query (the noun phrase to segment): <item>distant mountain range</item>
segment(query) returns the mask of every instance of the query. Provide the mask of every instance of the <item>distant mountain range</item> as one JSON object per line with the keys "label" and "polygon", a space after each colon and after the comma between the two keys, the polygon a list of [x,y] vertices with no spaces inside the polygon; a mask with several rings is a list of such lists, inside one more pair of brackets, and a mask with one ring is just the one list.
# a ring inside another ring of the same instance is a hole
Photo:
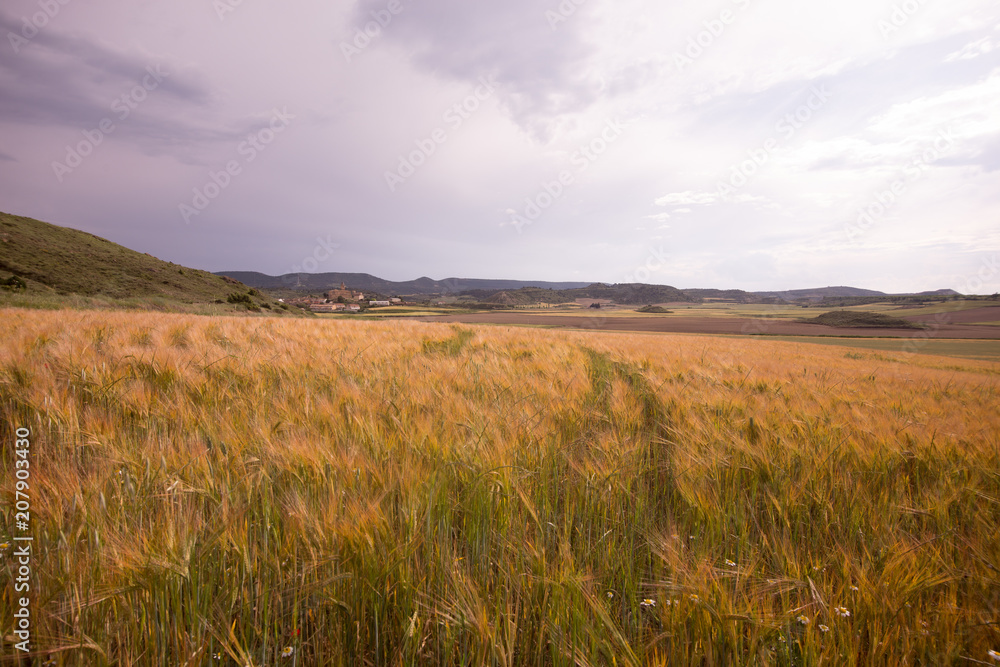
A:
{"label": "distant mountain range", "polygon": [[338,272],[314,274],[296,273],[274,276],[252,271],[222,271],[215,274],[233,278],[253,287],[272,290],[288,289],[302,291],[324,291],[337,288],[342,284],[356,290],[374,292],[381,294],[418,295],[440,295],[457,294],[473,290],[515,290],[526,287],[535,287],[558,290],[586,287],[590,282],[562,282],[447,278],[439,281],[424,276],[415,280],[396,282],[387,280],[365,273],[344,273]]}
{"label": "distant mountain range", "polygon": [[343,284],[352,289],[388,295],[432,297],[455,296],[474,297],[477,301],[506,305],[521,305],[540,302],[564,302],[582,298],[607,299],[626,304],[635,304],[677,301],[699,302],[717,300],[743,303],[821,301],[835,299],[866,299],[896,296],[946,297],[960,295],[955,291],[946,289],[912,295],[891,295],[878,291],[845,286],[779,291],[748,292],[736,289],[727,290],[694,288],[682,289],[663,285],[595,283],[453,278],[439,280],[423,277],[409,281],[391,281],[365,273],[348,273],[336,272],[316,274],[298,273],[275,276],[249,271],[225,271],[218,273],[259,289],[321,292],[337,288]]}
{"label": "distant mountain range", "polygon": [[567,302],[587,299],[633,305],[681,302],[777,303],[785,301],[836,307],[888,300],[904,303],[922,299],[945,299],[960,294],[949,289],[910,295],[890,295],[876,291],[842,286],[800,290],[756,292],[710,289],[681,289],[664,285],[451,278],[440,280],[423,277],[409,281],[389,281],[367,273],[286,274],[278,277],[251,271],[230,271],[211,273],[166,262],[145,253],[139,253],[92,234],[20,216],[0,214],[0,295],[20,294],[29,299],[48,299],[53,305],[69,298],[106,299],[121,306],[172,309],[208,303],[216,312],[267,310],[297,315],[300,311],[275,300],[279,296],[317,294],[344,286],[373,295],[413,297],[420,299],[457,297],[449,300],[484,308]]}

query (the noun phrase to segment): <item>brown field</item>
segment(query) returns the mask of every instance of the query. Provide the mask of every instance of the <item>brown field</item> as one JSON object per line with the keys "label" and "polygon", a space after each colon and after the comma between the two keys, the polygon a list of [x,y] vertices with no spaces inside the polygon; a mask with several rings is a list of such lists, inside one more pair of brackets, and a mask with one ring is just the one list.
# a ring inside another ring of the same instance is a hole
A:
{"label": "brown field", "polygon": [[995,327],[964,323],[968,322],[1000,320],[1000,308],[992,307],[940,315],[941,319],[936,321],[934,315],[906,318],[927,324],[932,328],[924,332],[908,329],[843,328],[801,323],[789,320],[709,316],[660,317],[642,316],[608,316],[597,313],[590,315],[535,314],[520,312],[499,312],[423,317],[421,321],[477,324],[522,325],[614,331],[743,335],[761,334],[791,336],[880,337],[896,337],[900,338],[925,337],[929,332],[935,339],[1000,339],[1000,331]]}
{"label": "brown field", "polygon": [[962,310],[952,311],[936,315],[915,315],[904,317],[904,319],[920,323],[933,324],[936,318],[941,317],[946,322],[953,325],[974,324],[996,321],[1000,320],[1000,306],[989,306]]}

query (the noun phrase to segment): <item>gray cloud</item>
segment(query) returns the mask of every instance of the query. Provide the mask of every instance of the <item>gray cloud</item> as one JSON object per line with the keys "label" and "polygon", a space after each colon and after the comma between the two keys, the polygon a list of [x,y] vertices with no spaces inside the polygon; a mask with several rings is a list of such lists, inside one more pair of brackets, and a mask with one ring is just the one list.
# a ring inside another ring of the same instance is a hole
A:
{"label": "gray cloud", "polygon": [[[18,49],[0,48],[0,115],[7,123],[64,127],[81,131],[94,129],[104,118],[115,122],[115,137],[137,144],[148,155],[170,155],[187,164],[211,164],[201,157],[201,150],[206,144],[235,142],[250,133],[266,126],[269,113],[215,121],[216,96],[209,80],[189,67],[180,68],[175,57],[119,51],[89,36],[64,32],[55,27],[47,27]],[[0,12],[0,33],[20,32],[20,24]],[[145,80],[156,86],[139,102],[132,96]]]}
{"label": "gray cloud", "polygon": [[[110,100],[126,91],[145,75],[147,68],[168,65],[161,59],[117,52],[87,37],[63,33],[52,26],[41,31],[28,44],[20,47],[19,52],[6,48],[0,49],[0,110],[6,119],[44,124],[84,125],[105,113]],[[185,104],[205,106],[212,96],[206,81],[198,82],[167,67],[165,71],[170,75],[160,83],[158,90]],[[0,31],[19,33],[21,25],[0,12]]]}
{"label": "gray cloud", "polygon": [[[599,97],[599,85],[590,78],[589,62],[597,50],[585,38],[589,20],[586,4],[553,30],[545,13],[559,4],[541,5],[535,0],[512,0],[503,3],[478,1],[443,0],[434,3],[406,2],[404,11],[384,31],[384,37],[412,53],[414,62],[425,71],[463,81],[473,82],[483,75],[495,77],[502,85],[505,105],[516,122],[537,137],[549,137],[549,123],[555,115],[585,111]],[[361,0],[355,10],[355,21],[359,26],[372,19],[371,12],[385,8],[385,0]]]}

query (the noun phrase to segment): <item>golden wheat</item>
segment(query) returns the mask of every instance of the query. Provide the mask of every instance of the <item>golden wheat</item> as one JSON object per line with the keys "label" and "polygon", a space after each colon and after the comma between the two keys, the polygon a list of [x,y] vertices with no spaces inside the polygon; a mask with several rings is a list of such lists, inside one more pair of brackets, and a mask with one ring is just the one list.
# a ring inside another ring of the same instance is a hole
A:
{"label": "golden wheat", "polygon": [[[997,364],[901,354],[859,355],[846,349],[753,339],[558,332],[532,329],[452,328],[411,322],[305,321],[74,311],[39,312],[8,309],[0,322],[0,414],[9,442],[16,426],[32,428],[32,520],[36,538],[37,650],[64,665],[294,664],[591,665],[948,664],[966,659],[990,662],[989,651],[1000,648],[1000,426]],[[10,623],[13,593],[4,591],[2,622]],[[0,486],[12,500],[14,476],[6,475]],[[12,471],[12,447],[2,453]]]}

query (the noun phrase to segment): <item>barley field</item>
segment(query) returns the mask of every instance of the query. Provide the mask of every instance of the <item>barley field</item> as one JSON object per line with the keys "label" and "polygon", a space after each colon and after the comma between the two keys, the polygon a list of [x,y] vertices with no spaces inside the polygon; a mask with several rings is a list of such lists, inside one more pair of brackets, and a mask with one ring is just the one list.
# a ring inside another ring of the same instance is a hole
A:
{"label": "barley field", "polygon": [[[0,416],[6,525],[13,521],[15,427],[30,428],[35,665],[913,665],[1000,664],[1000,568],[1000,367],[997,363],[762,340],[447,326],[416,322],[249,319],[165,314],[7,309],[0,319]],[[12,664],[13,552],[9,527],[2,537],[6,577],[1,602],[4,664]]]}

